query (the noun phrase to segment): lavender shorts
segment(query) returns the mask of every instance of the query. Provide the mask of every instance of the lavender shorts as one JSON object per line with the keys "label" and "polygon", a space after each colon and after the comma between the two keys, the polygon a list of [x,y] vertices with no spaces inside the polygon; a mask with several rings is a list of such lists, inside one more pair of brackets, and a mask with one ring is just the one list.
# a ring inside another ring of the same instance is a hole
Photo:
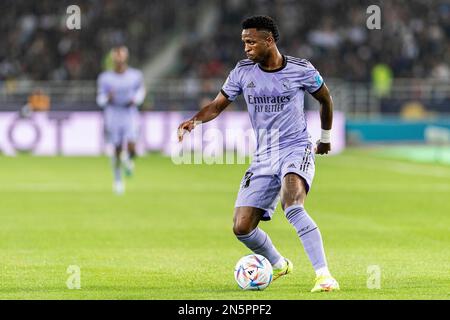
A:
{"label": "lavender shorts", "polygon": [[136,142],[138,138],[138,129],[139,115],[137,111],[128,109],[122,110],[116,110],[106,109],[105,112],[105,127],[107,135],[108,140],[112,145],[118,146],[130,142]]}
{"label": "lavender shorts", "polygon": [[308,143],[298,147],[280,150],[279,156],[268,159],[255,159],[246,172],[243,177],[235,204],[235,207],[247,206],[259,208],[265,211],[262,220],[270,220],[280,198],[280,190],[284,176],[289,173],[295,173],[304,179],[306,183],[306,192],[310,190],[314,176],[315,170],[314,148],[312,143]]}

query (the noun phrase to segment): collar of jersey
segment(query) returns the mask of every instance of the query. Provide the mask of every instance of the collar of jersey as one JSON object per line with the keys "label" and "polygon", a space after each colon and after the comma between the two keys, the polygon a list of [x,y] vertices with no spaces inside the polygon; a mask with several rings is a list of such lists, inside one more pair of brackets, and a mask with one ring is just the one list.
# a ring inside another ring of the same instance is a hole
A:
{"label": "collar of jersey", "polygon": [[282,54],[283,61],[282,66],[278,68],[273,70],[269,70],[263,69],[259,63],[258,62],[258,67],[263,71],[269,73],[277,72],[280,71],[285,68],[287,64],[287,60],[285,56],[283,55]]}

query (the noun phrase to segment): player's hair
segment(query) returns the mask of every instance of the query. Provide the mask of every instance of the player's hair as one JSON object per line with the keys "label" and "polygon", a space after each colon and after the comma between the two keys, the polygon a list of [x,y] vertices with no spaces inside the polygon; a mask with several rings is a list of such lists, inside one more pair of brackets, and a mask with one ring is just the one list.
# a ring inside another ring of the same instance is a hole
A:
{"label": "player's hair", "polygon": [[279,33],[277,25],[273,18],[272,18],[268,16],[261,15],[257,15],[259,16],[252,16],[245,19],[242,23],[242,28],[244,29],[255,28],[258,30],[264,30],[272,33],[272,35],[276,43],[279,39]]}
{"label": "player's hair", "polygon": [[111,49],[112,50],[117,50],[123,48],[125,48],[128,52],[128,47],[124,44],[116,44],[112,46]]}

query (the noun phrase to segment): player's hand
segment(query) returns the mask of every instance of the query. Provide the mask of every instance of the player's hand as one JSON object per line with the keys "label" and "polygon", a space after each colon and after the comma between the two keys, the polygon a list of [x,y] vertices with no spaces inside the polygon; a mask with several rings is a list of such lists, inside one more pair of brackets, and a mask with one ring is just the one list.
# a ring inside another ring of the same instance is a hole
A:
{"label": "player's hand", "polygon": [[324,154],[328,154],[329,151],[331,151],[331,144],[329,143],[323,143],[318,140],[316,145],[315,152],[317,154],[323,155]]}
{"label": "player's hand", "polygon": [[191,132],[194,128],[196,124],[196,122],[195,121],[191,119],[184,122],[179,125],[177,133],[178,133],[178,140],[180,143],[183,139],[184,134],[187,132]]}
{"label": "player's hand", "polygon": [[112,103],[114,99],[114,95],[112,91],[108,92],[108,104],[111,104]]}

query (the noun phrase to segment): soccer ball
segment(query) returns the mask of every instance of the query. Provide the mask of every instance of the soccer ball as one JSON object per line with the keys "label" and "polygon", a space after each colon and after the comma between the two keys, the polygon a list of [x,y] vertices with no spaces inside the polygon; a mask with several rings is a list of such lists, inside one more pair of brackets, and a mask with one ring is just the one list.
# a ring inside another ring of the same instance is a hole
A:
{"label": "soccer ball", "polygon": [[261,255],[255,254],[251,254],[243,257],[238,261],[235,267],[234,274],[235,279],[240,288],[244,290],[264,290],[271,283],[273,276],[273,271],[271,263],[267,259]]}

